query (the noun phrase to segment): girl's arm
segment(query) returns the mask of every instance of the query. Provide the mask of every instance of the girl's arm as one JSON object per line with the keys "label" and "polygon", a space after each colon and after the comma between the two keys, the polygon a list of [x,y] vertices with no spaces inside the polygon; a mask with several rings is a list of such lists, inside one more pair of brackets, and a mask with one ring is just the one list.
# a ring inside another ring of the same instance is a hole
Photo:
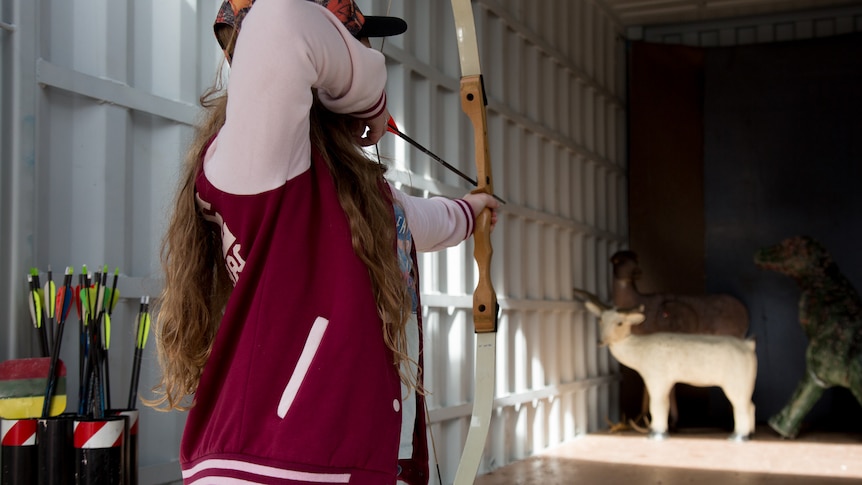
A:
{"label": "girl's arm", "polygon": [[458,244],[471,236],[474,229],[475,217],[486,207],[492,209],[492,228],[496,221],[496,209],[499,203],[488,194],[469,194],[461,199],[451,199],[443,197],[422,198],[408,195],[390,186],[392,192],[396,200],[404,209],[406,218],[414,240],[415,246],[418,251],[429,252],[441,250]]}
{"label": "girl's arm", "polygon": [[273,189],[308,169],[310,162],[309,113],[312,102],[311,88],[317,88],[320,99],[327,108],[338,113],[352,114],[363,119],[378,117],[385,111],[384,87],[387,80],[383,53],[365,47],[348,32],[337,18],[325,8],[306,0],[257,0],[243,22],[232,62],[228,90],[227,121],[209,151],[204,168],[208,177],[219,189],[238,194],[253,194]]}

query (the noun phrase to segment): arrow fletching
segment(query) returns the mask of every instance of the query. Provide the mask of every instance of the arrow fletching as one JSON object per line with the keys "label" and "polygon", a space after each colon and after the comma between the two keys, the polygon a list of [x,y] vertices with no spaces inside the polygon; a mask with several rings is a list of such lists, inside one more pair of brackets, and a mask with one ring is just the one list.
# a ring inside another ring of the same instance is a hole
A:
{"label": "arrow fletching", "polygon": [[105,288],[104,309],[107,314],[111,314],[116,305],[119,300],[120,296],[120,292],[114,288]]}
{"label": "arrow fletching", "polygon": [[49,319],[54,319],[56,310],[56,299],[57,289],[55,284],[49,277],[49,281],[45,285],[43,291],[43,298],[44,302],[45,310]]}
{"label": "arrow fletching", "polygon": [[120,293],[117,289],[118,277],[119,272],[119,268],[117,267],[114,272],[112,285],[111,288],[106,290],[106,310],[109,316],[111,315],[120,297]]}
{"label": "arrow fletching", "polygon": [[64,286],[62,286],[56,291],[55,302],[55,307],[61,308],[61,313],[60,314],[61,318],[57,319],[60,321],[64,320],[62,317],[63,312],[62,311],[64,307],[66,298],[66,290]]}
{"label": "arrow fletching", "polygon": [[107,280],[107,265],[104,266],[104,271],[102,272],[98,281],[98,296],[96,310],[101,311],[106,308],[105,301],[105,292]]}
{"label": "arrow fletching", "polygon": [[[71,309],[74,298],[74,291],[70,284],[65,284],[57,290],[56,307],[60,309],[58,322],[65,322]],[[72,269],[68,267],[67,272],[68,280],[71,281],[71,273]]]}
{"label": "arrow fletching", "polygon": [[137,348],[144,349],[147,341],[151,323],[151,315],[146,311],[140,315],[140,319],[138,335],[137,342]]}
{"label": "arrow fletching", "polygon": [[103,316],[104,320],[104,346],[105,350],[109,350],[111,335],[111,319],[109,313],[105,313]]}
{"label": "arrow fletching", "polygon": [[82,318],[82,307],[80,289],[81,289],[80,285],[76,285],[78,286],[73,287],[73,291],[74,295],[73,297],[76,309],[76,313],[80,321]]}
{"label": "arrow fletching", "polygon": [[39,276],[40,274],[38,268],[33,267],[30,271],[31,277],[32,275],[34,289],[39,297],[42,298],[42,290],[40,281]]}
{"label": "arrow fletching", "polygon": [[35,328],[40,328],[42,324],[42,308],[41,299],[34,287],[34,282],[32,276],[28,274],[28,281],[30,288],[29,310],[31,317],[31,321]]}
{"label": "arrow fletching", "polygon": [[82,294],[84,302],[83,301],[84,307],[85,321],[87,322],[94,321],[96,314],[95,307],[95,303],[97,299],[97,290],[94,286],[87,286]]}
{"label": "arrow fletching", "polygon": [[393,117],[390,116],[389,120],[387,122],[387,131],[393,134],[398,135],[399,131],[398,127]]}

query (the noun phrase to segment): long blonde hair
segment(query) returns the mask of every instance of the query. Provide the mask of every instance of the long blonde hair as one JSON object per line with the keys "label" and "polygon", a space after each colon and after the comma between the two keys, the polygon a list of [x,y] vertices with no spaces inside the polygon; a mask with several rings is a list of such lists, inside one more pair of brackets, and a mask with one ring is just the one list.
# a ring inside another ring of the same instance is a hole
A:
{"label": "long blonde hair", "polygon": [[[205,113],[185,156],[183,175],[177,192],[174,208],[161,248],[161,259],[165,281],[158,305],[155,330],[158,358],[163,373],[154,391],[158,396],[152,400],[144,400],[145,404],[161,410],[185,410],[189,408],[203,369],[211,353],[213,342],[232,288],[223,259],[219,227],[204,220],[195,202],[195,180],[201,168],[203,155],[209,142],[224,123],[228,94],[216,86],[202,95],[201,100]],[[377,309],[382,321],[384,340],[403,383],[410,389],[420,389],[419,377],[408,364],[405,324],[411,312],[411,294],[396,257],[396,229],[393,214],[393,200],[383,177],[386,168],[380,163],[370,160],[354,141],[352,129],[356,120],[348,116],[332,113],[316,101],[311,112],[311,140],[325,160],[334,181],[339,201],[349,220],[353,250],[367,267],[373,286]]]}

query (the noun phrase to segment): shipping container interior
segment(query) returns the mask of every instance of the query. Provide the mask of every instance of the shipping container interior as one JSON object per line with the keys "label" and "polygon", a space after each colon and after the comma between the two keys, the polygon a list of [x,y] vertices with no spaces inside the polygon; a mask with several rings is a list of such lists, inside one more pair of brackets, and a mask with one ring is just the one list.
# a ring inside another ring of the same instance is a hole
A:
{"label": "shipping container interior", "polygon": [[[610,257],[621,249],[636,251],[642,271],[641,292],[728,293],[740,299],[750,311],[749,335],[756,338],[759,369],[754,397],[759,425],[782,408],[804,374],[807,338],[797,320],[798,289],[790,278],[755,268],[752,257],[757,249],[803,233],[821,241],[856,288],[862,288],[862,196],[857,188],[862,177],[862,93],[862,0],[474,0],[473,5],[488,104],[489,141],[496,193],[505,200],[493,237],[492,280],[500,302],[493,413],[478,473],[485,474],[598,432],[641,412],[641,382],[598,344],[596,321],[571,290],[579,287],[609,302],[612,282]],[[119,299],[112,317],[109,382],[115,407],[126,407],[133,373],[138,314],[142,297],[156,304],[162,285],[159,248],[178,181],[183,154],[199,115],[199,96],[216,81],[230,78],[211,28],[221,0],[74,0],[1,0],[0,17],[0,362],[40,356],[40,338],[29,317],[27,275],[35,268],[44,284],[49,267],[56,283],[65,269],[117,272]],[[364,13],[402,16],[410,26],[405,34],[371,45],[387,55],[387,104],[400,130],[467,174],[474,173],[472,129],[458,102],[460,71],[453,14],[450,2],[356,0]],[[464,448],[474,399],[472,295],[478,276],[471,239],[453,249],[420,255],[429,440],[434,441],[430,483],[452,483]],[[459,197],[472,187],[404,140],[387,135],[370,155],[390,164],[389,180],[414,195]],[[185,413],[161,412],[140,403],[139,474],[141,484],[180,483],[178,455]],[[730,409],[720,390],[679,388],[680,428],[731,429]],[[845,388],[828,389],[806,420],[805,429],[862,432],[862,408]],[[74,413],[79,397],[79,358],[75,332],[66,332],[63,341],[68,410]],[[143,351],[138,397],[150,398],[160,370],[151,336]]]}

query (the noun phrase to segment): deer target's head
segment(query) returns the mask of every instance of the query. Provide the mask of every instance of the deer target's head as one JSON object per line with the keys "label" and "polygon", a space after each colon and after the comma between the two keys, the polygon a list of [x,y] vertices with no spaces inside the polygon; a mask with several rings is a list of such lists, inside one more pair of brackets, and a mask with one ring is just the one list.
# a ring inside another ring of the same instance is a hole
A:
{"label": "deer target's head", "polygon": [[635,309],[619,309],[608,306],[602,305],[592,301],[588,301],[584,303],[588,310],[599,318],[599,345],[604,346],[613,344],[622,340],[630,335],[632,325],[636,325],[641,323],[645,320],[644,307],[643,305]]}

